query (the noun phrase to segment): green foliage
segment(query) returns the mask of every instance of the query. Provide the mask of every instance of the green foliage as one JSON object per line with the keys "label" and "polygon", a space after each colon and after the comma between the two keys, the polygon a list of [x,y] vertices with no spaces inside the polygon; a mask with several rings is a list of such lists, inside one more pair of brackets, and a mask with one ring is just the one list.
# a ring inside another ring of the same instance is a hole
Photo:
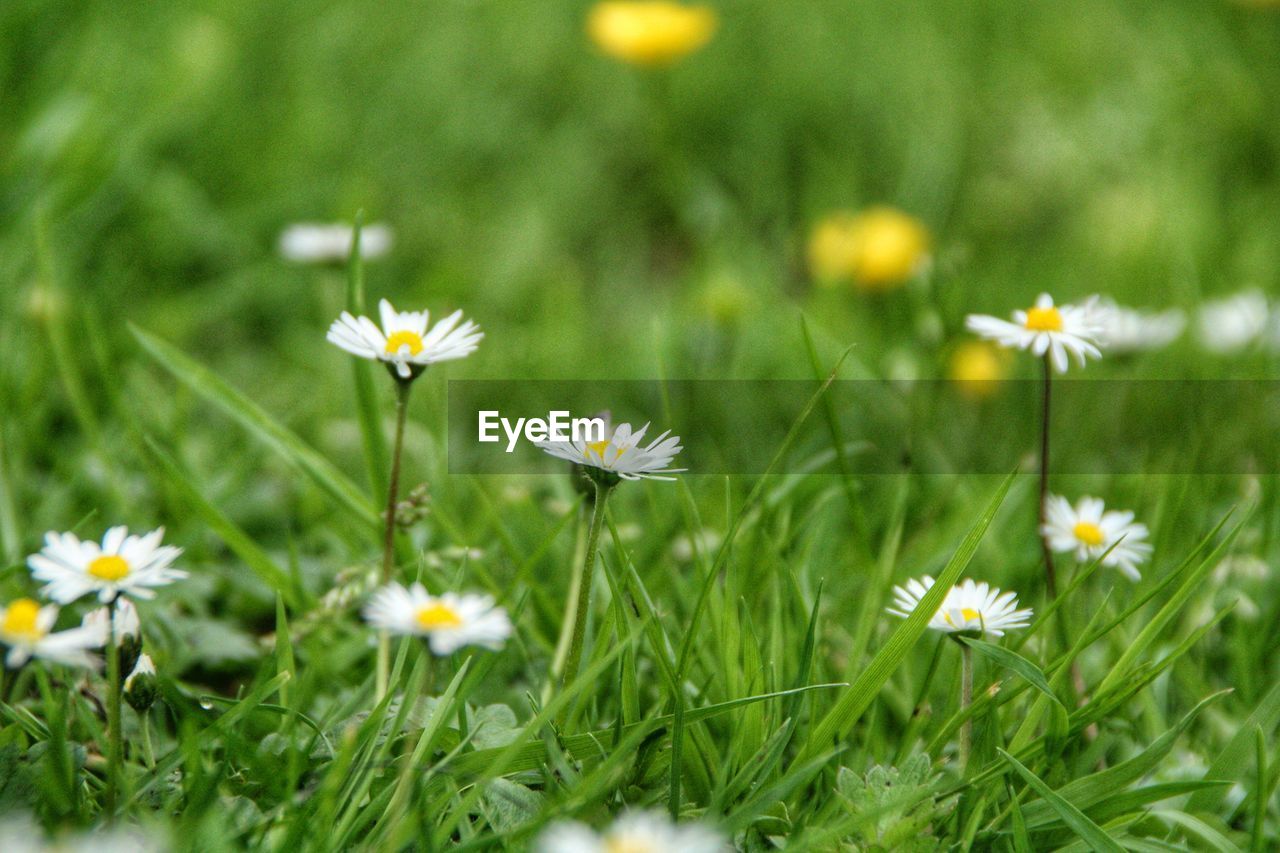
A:
{"label": "green foliage", "polygon": [[836,790],[847,807],[858,820],[858,831],[852,841],[861,849],[884,850],[927,851],[939,849],[943,842],[932,834],[932,826],[943,821],[954,806],[954,800],[939,802],[935,794],[938,777],[926,755],[918,754],[911,757],[901,769],[877,765],[860,775],[842,766],[838,772]]}

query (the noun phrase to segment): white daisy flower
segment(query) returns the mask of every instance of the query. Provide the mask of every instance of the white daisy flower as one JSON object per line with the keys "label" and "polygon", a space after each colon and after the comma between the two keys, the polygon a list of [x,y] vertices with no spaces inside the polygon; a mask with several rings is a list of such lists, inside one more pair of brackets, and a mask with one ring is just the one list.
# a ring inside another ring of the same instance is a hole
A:
{"label": "white daisy flower", "polygon": [[1156,313],[1119,306],[1109,299],[1099,301],[1096,307],[1099,323],[1102,327],[1098,343],[1102,349],[1110,352],[1125,353],[1154,350],[1167,346],[1181,335],[1186,325],[1186,317],[1183,311],[1175,308]]}
{"label": "white daisy flower", "polygon": [[1032,308],[1013,311],[1011,322],[987,315],[969,315],[966,320],[966,328],[984,338],[990,339],[1005,347],[1030,351],[1035,356],[1048,356],[1057,372],[1065,373],[1069,365],[1068,354],[1074,356],[1082,368],[1088,357],[1101,358],[1097,342],[1102,330],[1096,309],[1096,297],[1091,297],[1079,306],[1066,305],[1055,306],[1050,294],[1041,294]]}
{"label": "white daisy flower", "polygon": [[[141,636],[140,629],[140,622],[136,607],[128,598],[120,598],[115,605],[114,635],[118,643],[128,638],[137,638]],[[82,618],[82,625],[102,632],[103,636],[107,636],[109,613],[109,608],[104,606],[89,612]]]}
{"label": "white daisy flower", "polygon": [[399,378],[405,380],[413,378],[429,365],[438,362],[460,359],[474,352],[483,336],[475,323],[469,320],[462,323],[462,311],[457,311],[437,323],[428,332],[429,312],[397,312],[385,298],[379,302],[382,329],[366,316],[356,317],[345,311],[328,329],[327,340],[354,355],[384,362],[394,368]]}
{"label": "white daisy flower", "polygon": [[1136,566],[1146,561],[1154,547],[1146,540],[1149,534],[1148,529],[1144,524],[1134,522],[1134,513],[1130,511],[1106,511],[1104,502],[1098,498],[1082,497],[1074,507],[1064,496],[1050,495],[1046,500],[1046,520],[1040,532],[1046,537],[1052,550],[1059,552],[1073,552],[1078,561],[1095,559],[1110,550],[1102,561],[1102,565],[1119,569],[1126,577],[1135,582],[1142,578]]}
{"label": "white daisy flower", "polygon": [[65,605],[95,591],[100,601],[106,604],[122,594],[148,600],[154,596],[152,589],[188,576],[185,571],[172,568],[171,564],[182,552],[182,548],[160,545],[165,529],[159,528],[143,536],[129,535],[126,527],[119,526],[108,529],[101,543],[82,541],[72,533],[46,533],[43,551],[27,559],[35,579],[46,582],[41,594]]}
{"label": "white daisy flower", "polygon": [[107,642],[102,627],[83,626],[54,633],[49,632],[56,621],[59,610],[58,606],[53,604],[42,606],[31,598],[19,598],[0,609],[0,642],[10,647],[5,659],[5,666],[16,669],[32,657],[36,657],[67,665],[89,667],[96,665],[96,658],[89,654],[88,650],[102,647]]}
{"label": "white daisy flower", "polygon": [[446,656],[467,645],[476,645],[495,650],[501,649],[512,633],[513,628],[505,610],[496,606],[492,597],[487,595],[445,593],[438,597],[430,595],[419,582],[408,588],[394,582],[377,590],[363,611],[364,619],[375,627],[392,633],[425,637],[433,654]]}
{"label": "white daisy flower", "polygon": [[[349,258],[352,247],[354,228],[348,224],[297,223],[285,229],[279,239],[279,253],[287,260],[299,263],[343,263]],[[371,224],[361,228],[361,259],[371,260],[387,255],[393,242],[393,230],[385,224]]]}
{"label": "white daisy flower", "polygon": [[541,853],[675,853],[718,853],[729,849],[720,833],[701,823],[674,824],[664,815],[657,812],[630,812],[619,817],[604,833],[598,833],[580,822],[563,822],[554,824],[541,833],[535,843],[535,850]]}
{"label": "white daisy flower", "polygon": [[1224,355],[1240,351],[1260,337],[1267,326],[1269,310],[1267,298],[1260,290],[1251,289],[1227,298],[1205,302],[1200,308],[1197,319],[1197,336],[1203,347],[1211,352]]}
{"label": "white daisy flower", "polygon": [[164,838],[149,831],[145,832],[140,828],[99,828],[88,832],[59,834],[50,840],[38,824],[27,814],[20,813],[9,815],[0,820],[0,849],[7,853],[163,853],[174,848]]}
{"label": "white daisy flower", "polygon": [[[985,582],[976,583],[969,578],[949,590],[937,612],[932,615],[928,627],[946,633],[975,632],[1000,638],[1007,630],[1027,627],[1032,613],[1031,609],[1017,609],[1018,600],[1015,592],[1004,593]],[[894,605],[887,608],[889,613],[904,618],[908,617],[936,581],[927,575],[919,579],[911,579],[903,586],[893,587]]]}
{"label": "white daisy flower", "polygon": [[687,469],[670,467],[674,458],[682,449],[679,438],[666,431],[646,445],[642,445],[649,423],[634,431],[629,423],[623,423],[612,430],[610,437],[596,441],[587,441],[585,435],[578,440],[555,442],[547,440],[538,444],[547,454],[623,479],[632,480],[647,479],[670,480],[675,478],[666,475],[682,472]]}

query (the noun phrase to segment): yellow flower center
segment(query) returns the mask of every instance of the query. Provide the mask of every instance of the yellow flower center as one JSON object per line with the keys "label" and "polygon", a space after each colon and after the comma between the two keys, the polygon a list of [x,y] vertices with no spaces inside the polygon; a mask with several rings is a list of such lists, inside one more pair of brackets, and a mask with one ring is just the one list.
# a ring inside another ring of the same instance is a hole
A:
{"label": "yellow flower center", "polygon": [[436,601],[419,609],[416,615],[416,620],[421,630],[430,631],[445,628],[455,628],[462,625],[463,621],[454,609],[440,601]]}
{"label": "yellow flower center", "polygon": [[116,582],[127,576],[130,571],[129,563],[123,558],[117,555],[102,555],[89,563],[87,570],[88,574],[108,582]]}
{"label": "yellow flower center", "polygon": [[400,330],[388,336],[385,351],[389,354],[397,354],[402,348],[408,346],[410,356],[415,356],[422,352],[424,348],[422,337],[415,332],[407,330]]}
{"label": "yellow flower center", "polygon": [[0,630],[7,636],[25,639],[33,642],[42,638],[44,634],[38,626],[38,617],[41,606],[35,601],[28,598],[20,598],[11,603],[7,609]]}
{"label": "yellow flower center", "polygon": [[[609,439],[593,442],[587,442],[586,445],[588,451],[585,455],[589,461],[592,457],[592,452],[597,455],[603,462],[606,450],[610,444]],[[617,454],[614,461],[621,456],[626,448],[617,448]]]}
{"label": "yellow flower center", "polygon": [[1082,521],[1076,524],[1073,529],[1074,536],[1081,542],[1090,547],[1095,547],[1103,544],[1105,538],[1101,528],[1097,525],[1090,522]]}
{"label": "yellow flower center", "polygon": [[623,836],[611,836],[605,840],[604,849],[605,853],[656,853],[652,844],[646,840]]}
{"label": "yellow flower center", "polygon": [[1041,332],[1060,332],[1063,328],[1063,319],[1059,310],[1055,307],[1034,307],[1027,310],[1027,317],[1024,325],[1027,330]]}
{"label": "yellow flower center", "polygon": [[[960,608],[961,618],[967,623],[976,620],[981,620],[981,615],[979,611],[969,608]],[[953,627],[958,627],[949,613],[944,612],[944,619]]]}

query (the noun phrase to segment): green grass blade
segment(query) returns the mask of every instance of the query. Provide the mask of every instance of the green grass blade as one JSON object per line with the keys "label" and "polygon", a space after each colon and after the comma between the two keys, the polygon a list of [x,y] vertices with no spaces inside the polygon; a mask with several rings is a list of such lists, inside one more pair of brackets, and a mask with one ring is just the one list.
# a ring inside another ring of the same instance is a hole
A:
{"label": "green grass blade", "polygon": [[291,578],[247,533],[224,514],[205,497],[205,492],[187,474],[176,461],[148,436],[145,442],[146,452],[167,478],[167,483],[203,522],[269,587],[284,598],[292,605],[296,606],[298,597]]}
{"label": "green grass blade", "polygon": [[[386,438],[383,431],[378,398],[374,381],[374,371],[381,368],[367,359],[352,357],[351,361],[356,398],[356,409],[372,494],[378,496],[387,495],[390,464]],[[364,269],[361,245],[363,222],[363,211],[357,211],[353,230],[351,251],[348,266],[346,309],[356,316],[366,315]]]}
{"label": "green grass blade", "polygon": [[1144,626],[1135,639],[1129,644],[1098,687],[1096,693],[1102,693],[1128,676],[1133,663],[1159,638],[1165,626],[1182,608],[1193,595],[1200,591],[1204,577],[1217,565],[1223,552],[1227,549],[1248,519],[1243,517],[1235,526],[1193,571],[1189,572],[1182,583],[1170,598]]}
{"label": "green grass blade", "polygon": [[[1171,751],[1177,740],[1188,728],[1204,708],[1226,695],[1226,691],[1207,696],[1172,727],[1161,735],[1137,756],[1099,772],[1073,780],[1060,788],[1056,795],[1081,809],[1085,809],[1118,795],[1130,784],[1145,776],[1157,767]],[[1050,820],[1050,806],[1042,802],[1032,802],[1022,809],[1028,826],[1035,828]]]}
{"label": "green grass blade", "polygon": [[[1274,733],[1280,721],[1280,683],[1276,683],[1267,693],[1224,748],[1220,750],[1202,778],[1240,780],[1242,768],[1246,767],[1248,756],[1252,748],[1253,730],[1260,727],[1264,733]],[[1225,792],[1221,790],[1206,790],[1193,795],[1184,808],[1189,812],[1212,812],[1218,807]]]}
{"label": "green grass blade", "polygon": [[855,681],[818,725],[813,736],[798,760],[806,760],[819,750],[823,750],[848,733],[876,697],[882,687],[926,629],[929,620],[941,605],[946,594],[957,581],[975,552],[981,539],[1000,507],[1016,475],[1010,475],[1004,481],[962,541],[932,587],[909,617],[894,632]]}
{"label": "green grass blade", "polygon": [[369,499],[348,477],[291,431],[280,424],[255,403],[212,372],[169,343],[131,324],[129,328],[146,353],[180,382],[202,398],[216,406],[314,482],[346,510],[367,525],[373,534],[381,522]]}
{"label": "green grass blade", "polygon": [[1066,825],[1091,847],[1095,850],[1110,853],[1123,853],[1123,848],[1114,839],[1067,800],[1057,794],[1038,777],[1011,755],[1002,749],[997,749],[998,753],[1003,757],[1026,782],[1036,792],[1059,814]]}
{"label": "green grass blade", "polygon": [[1047,697],[1062,707],[1062,703],[1057,697],[1044,674],[1033,662],[1011,650],[970,637],[959,637],[960,641],[994,662],[998,665],[1020,676]]}

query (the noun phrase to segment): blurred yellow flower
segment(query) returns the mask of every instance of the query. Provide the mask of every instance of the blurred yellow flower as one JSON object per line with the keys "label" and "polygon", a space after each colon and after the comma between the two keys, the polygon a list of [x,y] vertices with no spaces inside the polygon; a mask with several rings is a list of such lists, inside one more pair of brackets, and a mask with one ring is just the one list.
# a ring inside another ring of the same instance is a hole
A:
{"label": "blurred yellow flower", "polygon": [[927,230],[920,221],[896,209],[888,207],[874,207],[857,214],[841,211],[830,214],[817,225],[811,234],[808,250],[811,273],[821,282],[829,284],[850,279],[858,289],[868,292],[885,292],[898,287],[918,272],[927,260],[930,239]]}
{"label": "blurred yellow flower", "polygon": [[1006,377],[1009,358],[1005,351],[986,341],[967,341],[956,347],[950,357],[947,369],[947,378],[956,384],[961,393],[972,398],[988,398],[994,394],[1000,382]]}
{"label": "blurred yellow flower", "polygon": [[616,58],[639,66],[654,67],[670,65],[703,47],[712,38],[718,22],[715,12],[707,6],[684,6],[668,0],[606,0],[595,5],[589,13],[587,32],[594,43],[606,53]]}

